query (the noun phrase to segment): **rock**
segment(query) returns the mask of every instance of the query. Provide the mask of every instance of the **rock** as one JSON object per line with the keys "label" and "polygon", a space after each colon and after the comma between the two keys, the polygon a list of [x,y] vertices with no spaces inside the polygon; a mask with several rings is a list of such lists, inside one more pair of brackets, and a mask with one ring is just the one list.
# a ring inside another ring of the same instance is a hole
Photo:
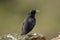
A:
{"label": "rock", "polygon": [[32,40],[45,40],[45,38],[43,37],[39,37],[35,38],[30,39]]}
{"label": "rock", "polygon": [[29,34],[27,38],[24,40],[47,40],[45,38],[42,34],[32,33],[34,34]]}
{"label": "rock", "polygon": [[57,37],[50,39],[53,40],[60,40],[60,31],[59,34]]}
{"label": "rock", "polygon": [[0,40],[46,40],[44,36],[41,34],[34,33],[23,36],[22,36],[18,34],[13,33],[13,34],[8,33],[10,34],[0,36]]}

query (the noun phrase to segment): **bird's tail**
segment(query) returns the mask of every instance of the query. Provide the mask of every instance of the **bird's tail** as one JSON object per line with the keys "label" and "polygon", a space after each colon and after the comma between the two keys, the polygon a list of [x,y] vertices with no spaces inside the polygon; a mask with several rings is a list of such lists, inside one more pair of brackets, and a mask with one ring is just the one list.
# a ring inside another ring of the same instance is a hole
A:
{"label": "bird's tail", "polygon": [[22,32],[20,35],[23,36]]}
{"label": "bird's tail", "polygon": [[27,35],[22,33],[20,35],[22,36]]}
{"label": "bird's tail", "polygon": [[26,35],[21,33],[20,36],[21,34],[21,39],[24,40],[26,36]]}

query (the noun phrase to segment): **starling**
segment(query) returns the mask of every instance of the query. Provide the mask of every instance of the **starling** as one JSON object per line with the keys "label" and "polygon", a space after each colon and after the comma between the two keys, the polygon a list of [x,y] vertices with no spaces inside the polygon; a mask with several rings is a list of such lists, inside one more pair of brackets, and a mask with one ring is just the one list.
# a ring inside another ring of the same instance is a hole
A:
{"label": "starling", "polygon": [[31,10],[27,18],[26,17],[26,21],[25,19],[22,27],[22,31],[21,35],[25,35],[29,33],[34,27],[36,25],[36,21],[35,16],[36,12],[39,12],[35,10]]}

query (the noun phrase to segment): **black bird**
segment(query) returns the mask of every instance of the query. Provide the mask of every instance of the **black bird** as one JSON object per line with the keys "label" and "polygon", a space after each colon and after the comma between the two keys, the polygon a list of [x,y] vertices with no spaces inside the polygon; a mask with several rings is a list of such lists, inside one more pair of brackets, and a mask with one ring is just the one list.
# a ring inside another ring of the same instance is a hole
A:
{"label": "black bird", "polygon": [[25,19],[22,27],[22,31],[21,35],[25,35],[29,33],[34,27],[36,23],[35,14],[36,14],[36,10],[32,10],[29,14],[26,20]]}

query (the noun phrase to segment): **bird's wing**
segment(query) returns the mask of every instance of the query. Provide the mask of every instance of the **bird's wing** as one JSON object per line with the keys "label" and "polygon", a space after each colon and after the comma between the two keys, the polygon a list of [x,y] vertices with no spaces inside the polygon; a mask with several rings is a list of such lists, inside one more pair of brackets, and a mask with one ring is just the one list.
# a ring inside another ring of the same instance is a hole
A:
{"label": "bird's wing", "polygon": [[35,20],[31,18],[29,18],[24,22],[23,27],[22,29],[24,33],[27,33],[32,30],[35,24]]}
{"label": "bird's wing", "polygon": [[36,19],[31,18],[29,19],[28,20],[28,25],[30,28],[28,29],[32,29],[34,26],[36,21],[34,20]]}

